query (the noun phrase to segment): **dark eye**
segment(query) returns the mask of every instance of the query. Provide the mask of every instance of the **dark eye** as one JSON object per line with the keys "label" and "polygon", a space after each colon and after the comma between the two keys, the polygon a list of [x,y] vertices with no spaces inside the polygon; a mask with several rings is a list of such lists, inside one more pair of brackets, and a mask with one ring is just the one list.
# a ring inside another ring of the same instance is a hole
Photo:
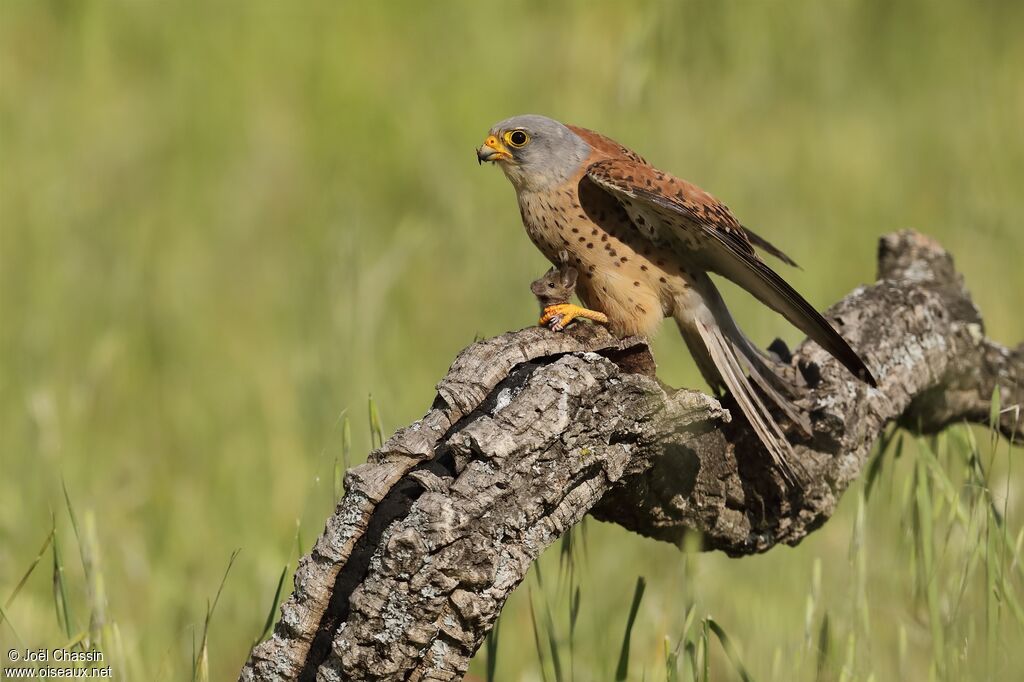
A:
{"label": "dark eye", "polygon": [[514,147],[523,147],[529,141],[529,137],[527,133],[521,130],[514,130],[506,134],[506,139],[507,143]]}
{"label": "dark eye", "polygon": [[548,284],[548,288],[552,288],[551,289],[555,288],[555,284],[553,282],[549,282]]}

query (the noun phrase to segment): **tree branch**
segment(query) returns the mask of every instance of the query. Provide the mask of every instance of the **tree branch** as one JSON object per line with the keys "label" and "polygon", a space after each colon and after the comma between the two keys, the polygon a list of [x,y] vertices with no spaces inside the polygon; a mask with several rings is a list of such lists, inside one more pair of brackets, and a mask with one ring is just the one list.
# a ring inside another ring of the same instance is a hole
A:
{"label": "tree branch", "polygon": [[[654,378],[654,362],[643,338],[615,339],[601,328],[580,325],[563,334],[533,327],[473,344],[457,357],[424,418],[399,431],[346,476],[346,492],[311,553],[302,559],[273,637],[254,649],[240,680],[459,680],[505,602],[541,552],[587,513],[652,538],[679,544],[687,531],[700,531],[706,546],[735,555],[763,552],[780,543],[795,544],[830,518],[844,489],[859,475],[873,443],[890,422],[926,433],[959,421],[988,422],[992,392],[998,387],[1002,406],[1021,405],[1024,345],[1011,351],[985,338],[980,316],[947,254],[936,242],[910,231],[884,237],[880,242],[878,283],[855,290],[830,310],[830,318],[881,380],[877,391],[855,380],[818,346],[805,341],[789,362],[808,387],[800,402],[812,420],[813,436],[802,441],[792,432],[796,456],[807,475],[801,488],[787,487],[747,424],[729,404],[696,391],[669,389]],[[998,423],[1006,436],[1024,436],[1020,414],[1008,408]]]}

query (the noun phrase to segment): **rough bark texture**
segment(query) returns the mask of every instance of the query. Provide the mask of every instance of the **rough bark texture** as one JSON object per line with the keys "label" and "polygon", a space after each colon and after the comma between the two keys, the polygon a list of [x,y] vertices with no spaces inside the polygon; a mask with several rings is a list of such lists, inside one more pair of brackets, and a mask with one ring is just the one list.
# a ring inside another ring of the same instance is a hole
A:
{"label": "rough bark texture", "polygon": [[[988,421],[992,393],[998,386],[1003,407],[1022,404],[1024,344],[1011,351],[984,337],[981,319],[947,253],[933,241],[915,232],[900,232],[880,240],[878,283],[857,289],[832,308],[828,315],[880,379],[876,390],[855,380],[818,346],[806,342],[792,355],[791,364],[807,385],[802,402],[813,422],[813,437],[793,443],[805,477],[800,487],[786,486],[743,418],[730,419],[730,403],[695,391],[672,390],[654,379],[654,362],[643,339],[614,339],[600,328],[580,324],[564,334],[533,327],[477,343],[462,351],[439,386],[434,406],[422,419],[399,431],[346,477],[346,492],[312,551],[302,561],[273,637],[254,649],[240,680],[459,680],[506,600],[542,551],[587,513],[658,540],[679,543],[688,530],[700,531],[707,547],[738,555],[765,551],[779,543],[795,544],[830,518],[844,489],[859,475],[872,445],[889,422],[928,433],[957,421]],[[1006,409],[999,424],[1006,435],[1024,436],[1018,413]]]}

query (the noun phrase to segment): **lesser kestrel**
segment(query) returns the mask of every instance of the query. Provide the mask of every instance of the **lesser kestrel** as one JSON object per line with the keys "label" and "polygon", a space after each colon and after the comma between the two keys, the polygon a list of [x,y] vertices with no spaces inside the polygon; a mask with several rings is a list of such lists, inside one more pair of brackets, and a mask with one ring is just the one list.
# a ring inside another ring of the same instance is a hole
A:
{"label": "lesser kestrel", "polygon": [[[792,383],[777,371],[777,362],[758,348],[740,331],[708,273],[713,272],[735,282],[816,341],[856,376],[875,387],[875,379],[859,356],[823,317],[755,253],[754,245],[790,264],[794,263],[781,251],[743,226],[725,205],[700,188],[652,166],[633,151],[596,132],[535,115],[513,117],[494,125],[477,153],[480,161],[496,162],[514,186],[523,223],[531,240],[552,263],[558,264],[563,250],[579,273],[576,292],[585,307],[606,315],[616,335],[650,335],[665,317],[673,317],[703,376],[715,390],[727,389],[783,473],[791,479],[791,447],[783,431],[762,398],[762,393],[805,432],[808,421],[793,402]],[[570,304],[555,306],[546,317],[557,316],[562,326],[581,314],[581,308]]]}

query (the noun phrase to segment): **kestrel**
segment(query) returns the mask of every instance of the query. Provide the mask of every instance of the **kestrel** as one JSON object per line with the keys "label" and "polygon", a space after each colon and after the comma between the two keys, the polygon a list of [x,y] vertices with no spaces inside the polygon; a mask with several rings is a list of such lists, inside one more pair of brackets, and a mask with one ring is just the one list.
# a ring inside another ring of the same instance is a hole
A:
{"label": "kestrel", "polygon": [[756,255],[755,246],[788,264],[796,264],[777,248],[742,225],[725,205],[697,186],[655,168],[636,153],[601,134],[536,115],[522,115],[497,123],[477,152],[478,160],[498,163],[514,187],[526,233],[549,261],[557,265],[564,250],[578,272],[577,295],[589,311],[570,304],[555,306],[547,317],[558,316],[561,325],[596,311],[607,316],[611,330],[619,336],[652,334],[664,317],[673,317],[700,371],[715,391],[728,390],[783,474],[792,481],[791,445],[762,398],[762,394],[807,433],[808,421],[793,402],[796,386],[780,372],[776,360],[756,347],[739,329],[708,273],[719,274],[741,286],[813,339],[858,377],[873,387],[877,383],[867,367],[834,328],[798,293]]}

